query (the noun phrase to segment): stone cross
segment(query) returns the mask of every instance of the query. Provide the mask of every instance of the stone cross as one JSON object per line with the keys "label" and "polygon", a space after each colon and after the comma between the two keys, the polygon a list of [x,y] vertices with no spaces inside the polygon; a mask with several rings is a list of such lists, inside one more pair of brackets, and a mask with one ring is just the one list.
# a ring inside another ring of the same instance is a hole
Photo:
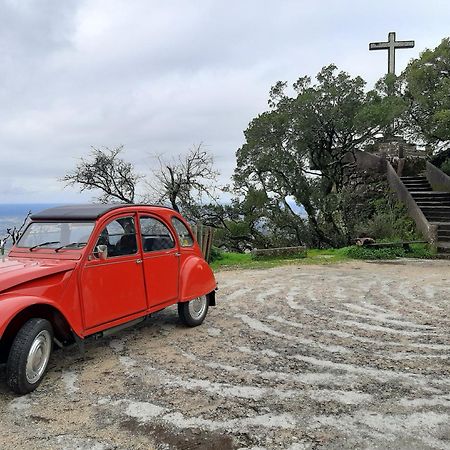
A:
{"label": "stone cross", "polygon": [[388,74],[395,74],[395,50],[403,48],[413,48],[415,44],[414,40],[406,41],[396,41],[396,32],[389,32],[387,42],[378,42],[369,44],[369,50],[388,50]]}

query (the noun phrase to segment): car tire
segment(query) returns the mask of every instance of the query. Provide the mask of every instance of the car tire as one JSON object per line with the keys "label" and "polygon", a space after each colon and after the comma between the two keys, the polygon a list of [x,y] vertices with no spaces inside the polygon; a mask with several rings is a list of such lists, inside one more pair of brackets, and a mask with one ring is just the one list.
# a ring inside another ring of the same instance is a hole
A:
{"label": "car tire", "polygon": [[188,326],[193,327],[200,325],[204,320],[206,316],[208,311],[209,303],[207,296],[204,295],[187,302],[178,303],[178,313],[181,320],[184,324]]}
{"label": "car tire", "polygon": [[37,388],[41,382],[45,374],[52,350],[53,342],[53,328],[49,321],[41,318],[33,318],[26,322],[18,332],[13,341],[8,357],[6,369],[7,383],[12,390],[18,394],[25,394],[30,392]]}

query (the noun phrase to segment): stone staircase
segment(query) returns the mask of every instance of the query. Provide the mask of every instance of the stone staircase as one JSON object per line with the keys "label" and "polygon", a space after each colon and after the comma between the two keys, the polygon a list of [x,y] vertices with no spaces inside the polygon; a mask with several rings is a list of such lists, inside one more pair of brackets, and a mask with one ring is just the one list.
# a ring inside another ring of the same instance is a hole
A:
{"label": "stone staircase", "polygon": [[425,176],[409,176],[405,177],[399,177],[429,222],[438,226],[438,239],[437,246],[438,254],[445,254],[450,257],[450,192],[446,192],[434,191],[432,187]]}

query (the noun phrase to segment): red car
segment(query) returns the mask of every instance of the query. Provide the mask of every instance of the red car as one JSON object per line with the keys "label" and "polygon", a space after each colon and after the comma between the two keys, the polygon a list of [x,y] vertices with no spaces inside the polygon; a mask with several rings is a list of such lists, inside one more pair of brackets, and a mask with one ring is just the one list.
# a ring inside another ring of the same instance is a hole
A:
{"label": "red car", "polygon": [[0,356],[6,364],[7,382],[12,390],[20,394],[28,393],[39,385],[45,373],[53,346],[63,347],[77,342],[82,352],[85,337],[115,331],[143,320],[152,313],[177,303],[180,318],[188,327],[202,324],[210,305],[215,305],[216,280],[183,216],[169,208],[144,205],[92,204],[55,207],[33,215],[31,222],[9,254],[0,264]]}

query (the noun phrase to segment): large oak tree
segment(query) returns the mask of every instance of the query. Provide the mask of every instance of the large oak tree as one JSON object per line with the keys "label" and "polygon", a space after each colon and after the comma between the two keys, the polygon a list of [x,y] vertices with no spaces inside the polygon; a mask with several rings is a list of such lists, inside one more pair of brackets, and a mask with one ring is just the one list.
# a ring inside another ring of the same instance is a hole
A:
{"label": "large oak tree", "polygon": [[[293,95],[286,94],[287,84],[280,81],[272,88],[269,101],[270,109],[252,120],[245,133],[246,142],[237,152],[237,166],[234,177],[237,189],[244,196],[253,190],[263,190],[284,216],[290,217],[288,224],[302,241],[300,230],[310,229],[312,238],[311,245],[336,245],[348,242],[350,238],[349,221],[355,219],[344,214],[349,195],[345,190],[355,165],[354,153],[377,134],[391,127],[393,118],[402,110],[392,96],[375,91],[366,92],[363,79],[338,70],[334,65],[328,65],[317,74],[315,83],[308,77],[301,77],[293,86]],[[294,208],[289,198],[295,202]]]}
{"label": "large oak tree", "polygon": [[421,53],[419,58],[411,61],[402,75],[405,83],[404,98],[408,101],[409,123],[416,137],[433,146],[436,150],[447,149],[450,143],[450,38],[445,38],[434,50],[428,49]]}

